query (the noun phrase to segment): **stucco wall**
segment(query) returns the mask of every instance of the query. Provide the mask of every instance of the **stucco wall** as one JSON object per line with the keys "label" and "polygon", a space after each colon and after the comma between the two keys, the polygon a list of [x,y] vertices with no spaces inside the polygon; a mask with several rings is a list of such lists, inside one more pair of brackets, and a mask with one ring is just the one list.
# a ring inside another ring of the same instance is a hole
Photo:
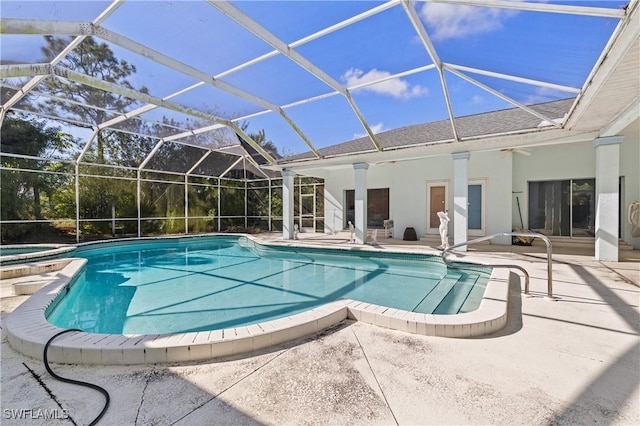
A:
{"label": "stucco wall", "polygon": [[[530,155],[501,151],[472,153],[468,165],[468,180],[480,180],[485,182],[485,234],[507,231],[521,227],[528,228],[528,181],[535,181],[590,178],[595,178],[595,149],[591,140],[571,144],[529,148]],[[394,220],[394,237],[401,238],[406,227],[414,227],[421,238],[427,231],[427,183],[432,182],[448,182],[449,206],[451,210],[453,195],[453,161],[450,155],[409,161],[371,164],[367,174],[367,188],[390,188],[390,218]],[[351,166],[338,169],[313,171],[309,174],[325,178],[325,233],[345,228],[343,207],[345,190],[354,188],[354,172]],[[640,143],[637,136],[625,138],[620,148],[620,172],[625,178],[623,239],[640,249],[640,238],[630,238],[631,227],[626,221],[626,209],[631,202],[640,200]],[[510,239],[506,237],[493,242],[508,244]],[[521,222],[515,197],[519,199],[522,218]],[[453,223],[450,223],[450,236],[454,232]]]}
{"label": "stucco wall", "polygon": [[[449,207],[452,205],[452,191],[453,159],[449,156],[391,163],[371,164],[367,174],[367,188],[390,188],[390,219],[394,219],[394,237],[401,238],[406,227],[414,227],[419,236],[424,236],[427,231],[427,183],[448,181],[449,185]],[[469,180],[483,180],[485,184],[486,206],[493,213],[485,215],[485,230],[487,234],[511,229],[511,154],[507,152],[494,152],[490,153],[473,153],[469,161]],[[327,171],[315,171],[312,175],[325,178],[325,218],[333,218],[325,221],[325,232],[333,232],[334,228],[342,229],[346,226],[343,222],[344,214],[342,207],[344,200],[344,190],[354,189],[354,173],[352,168],[344,168]],[[454,232],[452,224],[450,234]]]}
{"label": "stucco wall", "polygon": [[354,188],[354,171],[351,169],[339,169],[337,170],[332,170],[328,173],[317,173],[322,176],[325,180],[324,190],[325,200],[324,206],[325,210],[325,233],[332,233],[346,228],[346,223],[344,223],[344,190]]}
{"label": "stucco wall", "polygon": [[[486,179],[486,218],[485,235],[500,232],[509,232],[515,227],[511,216],[515,206],[512,194],[513,154],[508,151],[486,153],[472,153],[469,166],[469,180],[481,178]],[[510,244],[510,237],[502,237],[492,240],[492,244]]]}

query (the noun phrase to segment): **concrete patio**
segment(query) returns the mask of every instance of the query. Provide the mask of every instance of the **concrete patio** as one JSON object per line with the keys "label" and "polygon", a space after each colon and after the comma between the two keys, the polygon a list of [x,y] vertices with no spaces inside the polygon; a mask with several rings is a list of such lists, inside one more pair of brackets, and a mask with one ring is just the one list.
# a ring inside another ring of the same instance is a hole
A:
{"label": "concrete patio", "polygon": [[[547,289],[544,244],[531,247],[486,245],[469,251],[464,257],[490,262],[523,265],[531,275],[532,297],[523,297],[517,280],[511,286],[508,326],[493,335],[467,339],[419,336],[347,320],[318,334],[247,356],[176,365],[105,366],[53,365],[54,371],[65,377],[88,381],[104,387],[111,394],[111,404],[100,425],[314,424],[640,424],[640,265],[638,251],[626,252],[619,263],[596,262],[587,248],[554,248],[553,287],[556,302],[544,298]],[[5,342],[4,318],[27,297],[12,295],[11,286],[15,280],[48,280],[50,274],[4,280],[0,291],[3,325],[2,353],[2,424],[88,424],[101,410],[104,398],[99,393],[54,380],[46,371],[42,362],[20,355]],[[346,235],[301,234],[296,244],[347,246]],[[428,242],[410,242],[380,238],[381,248],[436,252]],[[278,235],[265,234],[260,237],[273,242],[283,241]],[[46,419],[53,413],[59,420]]]}

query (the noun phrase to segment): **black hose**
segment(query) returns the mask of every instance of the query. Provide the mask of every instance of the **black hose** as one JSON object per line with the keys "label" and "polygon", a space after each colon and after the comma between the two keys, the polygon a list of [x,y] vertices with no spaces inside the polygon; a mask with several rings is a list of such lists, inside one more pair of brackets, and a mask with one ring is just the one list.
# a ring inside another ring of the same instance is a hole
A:
{"label": "black hose", "polygon": [[96,390],[104,395],[106,400],[103,409],[99,414],[90,424],[90,426],[96,425],[105,413],[110,403],[110,394],[103,388],[94,384],[72,379],[62,377],[53,372],[49,366],[47,354],[48,348],[54,339],[65,333],[76,331],[83,331],[78,329],[67,329],[56,334],[49,339],[45,345],[43,356],[44,365],[47,371],[51,376],[60,381],[73,384],[87,387]]}

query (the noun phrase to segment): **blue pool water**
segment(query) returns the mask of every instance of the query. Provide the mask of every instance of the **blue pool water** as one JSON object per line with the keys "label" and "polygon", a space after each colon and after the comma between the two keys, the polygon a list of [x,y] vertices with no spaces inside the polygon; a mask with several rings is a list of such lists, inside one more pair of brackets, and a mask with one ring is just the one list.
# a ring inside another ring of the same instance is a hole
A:
{"label": "blue pool water", "polygon": [[0,256],[10,256],[30,253],[34,253],[44,251],[52,249],[48,247],[10,247],[8,248],[0,248]]}
{"label": "blue pool water", "polygon": [[40,244],[34,245],[25,244],[21,245],[0,245],[0,266],[12,265],[47,259],[59,258],[64,256],[75,249],[73,245],[53,244]]}
{"label": "blue pool water", "polygon": [[82,274],[70,284],[68,293],[63,291],[47,311],[47,320],[63,328],[79,328],[87,332],[125,334],[149,334],[212,330],[261,322],[301,312],[339,298],[347,298],[415,312],[451,314],[477,309],[488,280],[488,270],[447,270],[438,257],[418,255],[340,252],[325,249],[297,248],[274,248],[257,244],[244,237],[225,237],[214,237],[130,242],[126,244],[111,243],[78,248],[74,255],[87,258],[88,262]]}

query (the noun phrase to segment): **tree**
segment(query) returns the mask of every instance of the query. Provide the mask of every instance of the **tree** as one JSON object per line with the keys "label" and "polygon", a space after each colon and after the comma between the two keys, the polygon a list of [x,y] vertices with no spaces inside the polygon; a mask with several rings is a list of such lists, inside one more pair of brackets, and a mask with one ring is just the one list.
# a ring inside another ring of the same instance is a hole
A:
{"label": "tree", "polygon": [[[46,88],[49,93],[63,99],[52,99],[42,108],[51,115],[58,115],[58,110],[62,109],[70,113],[71,117],[90,126],[98,125],[113,117],[106,111],[113,111],[122,112],[130,109],[139,102],[114,93],[104,91],[74,82],[58,78],[52,78],[45,81]],[[96,78],[144,93],[149,93],[146,87],[135,88],[128,78],[136,73],[136,67],[124,60],[117,59],[107,43],[98,43],[91,37],[86,37],[82,43],[65,56],[60,65],[87,75]],[[61,37],[45,36],[46,45],[40,49],[48,62],[73,41],[71,37]],[[103,164],[110,134],[100,132],[97,136],[96,161]],[[93,107],[86,107],[66,100],[88,105]]]}
{"label": "tree", "polygon": [[[56,127],[48,127],[41,121],[26,118],[9,112],[4,119],[0,135],[0,151],[9,154],[18,154],[25,157],[2,156],[2,165],[5,169],[2,174],[0,217],[4,220],[13,220],[44,219],[42,209],[41,197],[44,192],[49,200],[64,178],[56,174],[37,172],[42,170],[47,171],[57,171],[61,166],[59,162],[44,160],[50,157],[54,151],[59,150],[71,149],[76,143],[70,135],[63,133]],[[19,233],[11,233],[5,225],[2,232],[4,240],[10,233],[14,239],[20,237]]]}
{"label": "tree", "polygon": [[[247,133],[247,135],[263,148],[266,152],[270,154],[275,158],[282,158],[284,153],[280,153],[277,146],[269,139],[267,139],[266,134],[264,129],[260,129],[257,133]],[[241,138],[238,136],[239,141],[247,150],[249,154],[253,156],[258,155],[256,150],[254,149]],[[246,132],[246,131],[249,126],[249,122],[243,122],[240,127],[242,131]],[[260,164],[263,162],[259,161],[257,162]]]}

